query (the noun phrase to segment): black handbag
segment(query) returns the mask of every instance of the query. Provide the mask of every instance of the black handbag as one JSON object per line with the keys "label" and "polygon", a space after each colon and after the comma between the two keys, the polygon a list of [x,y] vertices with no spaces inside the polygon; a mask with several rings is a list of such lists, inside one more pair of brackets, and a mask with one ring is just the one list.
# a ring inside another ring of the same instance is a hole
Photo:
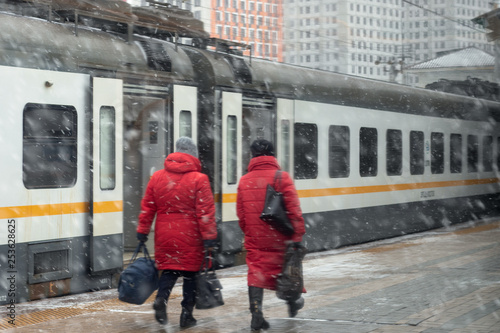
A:
{"label": "black handbag", "polygon": [[[129,265],[120,275],[118,286],[119,300],[125,302],[139,305],[143,304],[158,287],[159,278],[157,269],[154,261],[150,256],[145,243],[140,242],[132,257]],[[142,247],[143,249],[144,257],[136,258]]]}
{"label": "black handbag", "polygon": [[209,268],[210,264],[210,257],[207,255],[202,266],[200,271],[197,275],[197,279],[196,283],[197,287],[196,300],[196,309],[209,309],[217,307],[224,305],[222,294],[222,286],[216,275],[214,267]]}
{"label": "black handbag", "polygon": [[[273,228],[277,230],[286,236],[290,236],[294,234],[294,230],[293,226],[287,216],[286,208],[284,200],[282,193],[275,190],[276,187],[269,184],[267,186],[264,208],[261,214],[260,219],[270,224]],[[275,175],[274,181],[274,185],[276,185],[276,180],[281,180],[281,176],[278,170]]]}
{"label": "black handbag", "polygon": [[290,301],[294,301],[300,298],[304,288],[303,275],[302,261],[307,252],[307,249],[299,243],[289,243],[286,249],[282,271],[278,276],[276,282],[276,294],[279,299]]}

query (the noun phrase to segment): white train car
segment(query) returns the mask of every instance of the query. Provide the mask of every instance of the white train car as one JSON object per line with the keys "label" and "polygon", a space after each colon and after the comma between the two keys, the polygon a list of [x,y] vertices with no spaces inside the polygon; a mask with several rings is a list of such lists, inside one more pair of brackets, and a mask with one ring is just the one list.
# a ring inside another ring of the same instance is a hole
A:
{"label": "white train car", "polygon": [[[304,239],[309,250],[316,251],[412,233],[488,216],[497,216],[499,205],[500,136],[499,127],[500,106],[497,102],[441,93],[284,65],[252,62],[253,84],[258,87],[267,83],[275,98],[267,102],[266,108],[277,111],[272,121],[247,120],[255,110],[245,109],[245,102],[237,111],[232,103],[232,114],[242,119],[241,132],[236,137],[243,137],[241,148],[243,156],[248,155],[248,145],[268,124],[276,123],[265,137],[276,143],[280,165],[294,176],[306,222],[307,234]],[[234,206],[236,185],[227,185],[225,190],[223,216],[226,230],[231,230],[230,225],[235,223]],[[246,161],[236,160],[233,164],[244,172]],[[222,234],[223,244],[231,242]],[[232,93],[234,100],[238,101],[238,93]],[[239,232],[236,226],[229,235]],[[244,91],[239,98],[245,101]],[[247,121],[253,130],[244,126]],[[223,119],[231,115],[223,113]]]}
{"label": "white train car", "polygon": [[[84,278],[89,269],[94,272],[121,267],[122,261],[118,250],[122,244],[123,227],[122,222],[123,189],[122,154],[122,84],[118,79],[94,78],[88,75],[1,66],[0,93],[2,114],[1,131],[1,151],[6,163],[2,163],[1,209],[0,213],[5,223],[1,231],[2,260],[6,255],[7,270],[2,267],[2,273],[16,276],[21,272],[30,284],[39,284],[46,281],[59,281],[49,287],[52,293],[58,294],[58,290],[70,291],[72,281]],[[72,258],[89,258],[87,268]],[[109,286],[112,280],[107,276],[101,279],[101,284]],[[7,293],[1,293],[2,300],[6,301]],[[83,279],[81,292],[86,289]],[[93,237],[84,241],[90,233]],[[40,290],[29,290],[34,294]]]}
{"label": "white train car", "polygon": [[[244,249],[235,209],[237,185],[250,159],[249,146],[254,139],[264,138],[274,142],[281,167],[294,177],[308,230],[304,242],[312,252],[431,229],[476,218],[499,217],[500,103],[436,92],[254,59],[233,54],[238,44],[208,38],[195,19],[175,7],[132,8],[119,1],[97,1],[95,5],[76,1],[56,0],[49,6],[45,1],[5,1],[0,4],[0,154],[4,157],[1,165],[0,184],[0,304],[6,304],[114,286],[122,266],[124,250],[136,248],[135,230],[143,192],[152,173],[160,168],[179,136],[190,136],[197,142],[204,171],[209,175],[215,197],[220,242],[218,260],[221,265],[232,265],[236,254]],[[181,13],[188,25],[173,24]],[[178,37],[191,41],[191,45],[181,44]]]}

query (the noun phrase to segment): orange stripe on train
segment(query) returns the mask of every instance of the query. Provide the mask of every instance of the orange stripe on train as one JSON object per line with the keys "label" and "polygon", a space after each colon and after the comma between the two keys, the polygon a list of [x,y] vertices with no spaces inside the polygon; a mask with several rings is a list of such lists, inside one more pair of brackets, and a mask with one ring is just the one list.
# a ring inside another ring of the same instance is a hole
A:
{"label": "orange stripe on train", "polygon": [[[473,185],[494,184],[500,182],[500,178],[487,178],[485,179],[476,179],[453,181],[427,182],[423,183],[413,183],[384,185],[362,186],[354,187],[332,188],[319,189],[297,190],[298,194],[300,198],[305,198],[326,196],[345,195],[375,193],[397,191],[444,187],[469,186]],[[236,194],[234,193],[223,194],[223,203],[231,203],[236,202]]]}
{"label": "orange stripe on train", "polygon": [[[21,218],[39,216],[61,215],[70,214],[88,213],[90,211],[88,202],[79,202],[75,203],[66,203],[54,204],[34,205],[20,206],[4,207],[0,207],[0,219],[17,218]],[[100,213],[121,212],[123,209],[123,201],[118,201],[98,202],[94,203],[94,213]]]}

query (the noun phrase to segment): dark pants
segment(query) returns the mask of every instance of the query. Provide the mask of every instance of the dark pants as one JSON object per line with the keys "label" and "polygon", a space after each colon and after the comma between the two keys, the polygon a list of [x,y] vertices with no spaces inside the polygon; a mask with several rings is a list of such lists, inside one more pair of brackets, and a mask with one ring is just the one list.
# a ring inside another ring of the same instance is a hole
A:
{"label": "dark pants", "polygon": [[167,270],[163,270],[162,274],[159,280],[159,287],[157,295],[157,299],[162,298],[167,301],[174,286],[179,276],[183,276],[183,299],[180,306],[189,310],[192,310],[195,304],[196,292],[196,276],[197,272],[181,271]]}

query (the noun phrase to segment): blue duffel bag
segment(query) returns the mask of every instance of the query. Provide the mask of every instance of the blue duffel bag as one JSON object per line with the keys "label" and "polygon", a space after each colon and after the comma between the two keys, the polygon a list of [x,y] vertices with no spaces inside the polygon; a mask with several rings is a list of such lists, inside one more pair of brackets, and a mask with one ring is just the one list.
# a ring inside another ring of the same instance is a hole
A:
{"label": "blue duffel bag", "polygon": [[[158,271],[155,266],[155,262],[150,256],[144,242],[140,242],[131,259],[131,263],[129,265],[120,275],[118,286],[119,300],[125,302],[139,305],[143,304],[156,289],[158,289]],[[136,258],[142,247],[143,248],[144,257]]]}

